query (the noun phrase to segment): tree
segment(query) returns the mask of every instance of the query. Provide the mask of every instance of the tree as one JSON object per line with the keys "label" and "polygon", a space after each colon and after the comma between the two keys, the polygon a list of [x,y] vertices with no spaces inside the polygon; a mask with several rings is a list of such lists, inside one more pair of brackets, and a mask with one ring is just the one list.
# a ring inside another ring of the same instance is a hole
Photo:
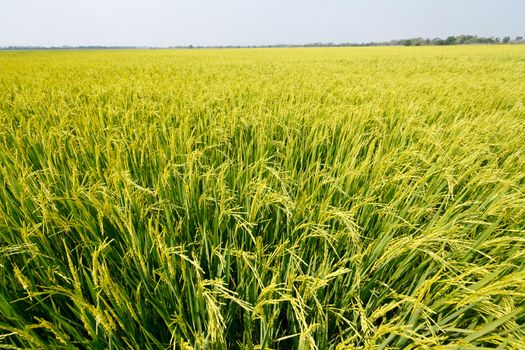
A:
{"label": "tree", "polygon": [[454,45],[456,42],[456,37],[454,36],[449,36],[445,41],[444,39],[444,44],[447,45]]}
{"label": "tree", "polygon": [[505,44],[510,42],[510,36],[505,36],[502,40],[503,43]]}

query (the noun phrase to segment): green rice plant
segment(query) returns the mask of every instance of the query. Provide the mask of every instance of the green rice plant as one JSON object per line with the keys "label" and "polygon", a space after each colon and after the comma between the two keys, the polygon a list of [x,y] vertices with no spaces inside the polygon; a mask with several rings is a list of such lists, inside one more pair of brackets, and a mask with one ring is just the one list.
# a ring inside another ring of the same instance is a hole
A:
{"label": "green rice plant", "polygon": [[525,82],[525,47],[515,46],[422,47],[224,50],[26,51],[0,52],[0,349],[414,349],[525,349]]}

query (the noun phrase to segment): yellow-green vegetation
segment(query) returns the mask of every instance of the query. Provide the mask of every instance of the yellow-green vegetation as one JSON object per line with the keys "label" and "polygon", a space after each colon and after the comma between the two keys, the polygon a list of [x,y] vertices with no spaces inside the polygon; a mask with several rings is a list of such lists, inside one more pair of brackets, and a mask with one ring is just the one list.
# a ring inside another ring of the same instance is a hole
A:
{"label": "yellow-green vegetation", "polygon": [[525,46],[485,47],[102,51],[0,52],[0,348],[105,349],[421,349],[525,348]]}

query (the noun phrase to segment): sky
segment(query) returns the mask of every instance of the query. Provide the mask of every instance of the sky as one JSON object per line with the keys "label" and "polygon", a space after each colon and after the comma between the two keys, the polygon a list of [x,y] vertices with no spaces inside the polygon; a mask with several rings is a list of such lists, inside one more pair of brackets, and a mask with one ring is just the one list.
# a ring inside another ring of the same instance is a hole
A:
{"label": "sky", "polygon": [[354,43],[418,37],[430,38],[464,34],[483,36],[525,36],[525,0],[292,0],[88,0],[0,0],[0,46],[23,45],[46,46],[80,45],[133,46],[182,46],[294,44],[321,42],[350,42]]}

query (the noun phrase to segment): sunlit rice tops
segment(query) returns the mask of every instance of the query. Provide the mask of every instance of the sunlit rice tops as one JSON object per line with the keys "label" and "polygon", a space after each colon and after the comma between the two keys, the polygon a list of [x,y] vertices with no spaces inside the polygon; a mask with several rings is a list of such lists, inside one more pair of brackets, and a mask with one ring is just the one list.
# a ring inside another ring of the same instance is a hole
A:
{"label": "sunlit rice tops", "polygon": [[524,45],[498,47],[101,51],[0,52],[0,348],[180,349],[307,349],[486,348],[525,349],[525,54]]}

